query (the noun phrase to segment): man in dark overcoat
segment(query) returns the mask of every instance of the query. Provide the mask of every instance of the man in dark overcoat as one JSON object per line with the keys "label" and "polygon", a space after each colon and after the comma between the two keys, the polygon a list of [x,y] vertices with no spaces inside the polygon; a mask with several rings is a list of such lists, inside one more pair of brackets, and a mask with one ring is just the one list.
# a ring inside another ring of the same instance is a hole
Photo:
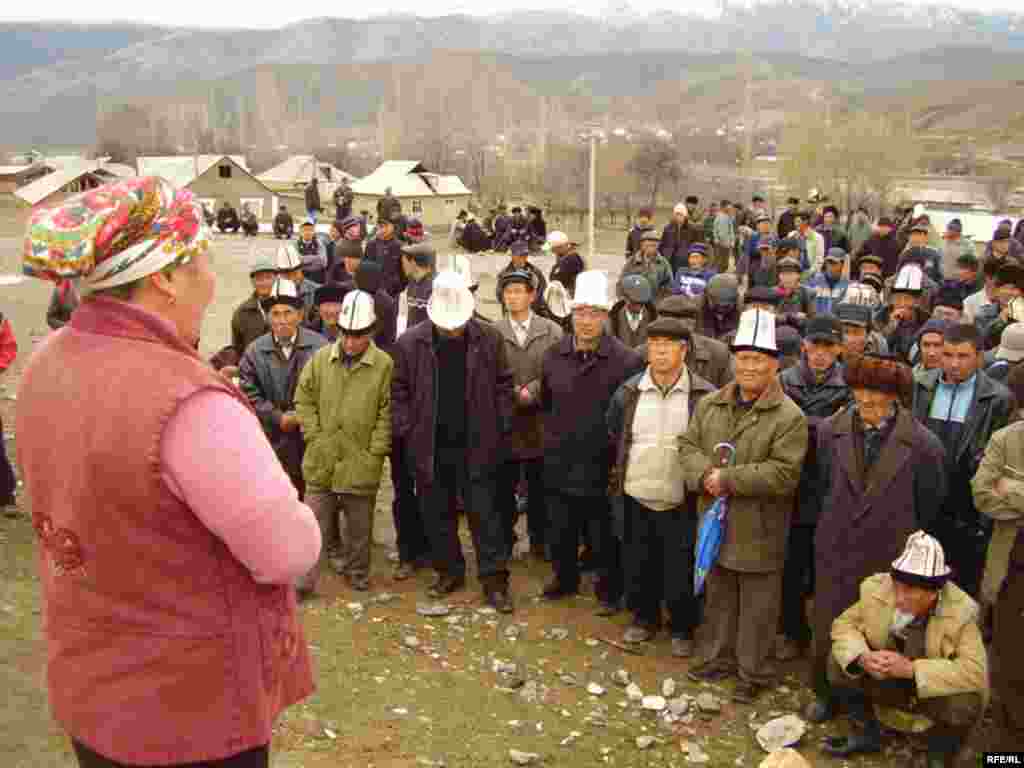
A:
{"label": "man in dark overcoat", "polygon": [[911,533],[928,525],[947,494],[943,446],[902,404],[912,387],[912,372],[907,365],[891,357],[870,354],[847,359],[844,374],[856,403],[818,425],[816,444],[819,484],[824,496],[815,536],[815,568],[818,576],[815,593],[813,623],[813,673],[816,698],[804,715],[813,722],[822,722],[835,716],[836,704],[826,675],[831,644],[830,634],[833,621],[858,599],[860,582],[875,573],[887,571]]}

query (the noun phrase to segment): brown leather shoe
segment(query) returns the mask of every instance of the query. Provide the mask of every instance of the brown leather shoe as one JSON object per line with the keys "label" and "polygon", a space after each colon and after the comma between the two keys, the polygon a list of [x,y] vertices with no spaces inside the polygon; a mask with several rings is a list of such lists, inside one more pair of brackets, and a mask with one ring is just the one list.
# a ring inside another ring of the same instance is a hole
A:
{"label": "brown leather shoe", "polygon": [[764,690],[764,686],[745,680],[740,680],[736,686],[731,697],[734,702],[745,704],[751,704],[755,703],[760,693]]}
{"label": "brown leather shoe", "polygon": [[400,562],[395,568],[392,575],[393,580],[398,581],[402,581],[407,580],[413,576],[416,570],[414,563]]}
{"label": "brown leather shoe", "polygon": [[486,598],[487,603],[501,614],[512,614],[514,611],[514,604],[506,588],[488,591]]}
{"label": "brown leather shoe", "polygon": [[553,601],[578,594],[578,590],[571,590],[564,588],[556,578],[546,584],[541,595],[543,599]]}
{"label": "brown leather shoe", "polygon": [[440,574],[434,584],[427,591],[427,596],[434,599],[449,595],[465,587],[465,576],[458,577],[447,574]]}

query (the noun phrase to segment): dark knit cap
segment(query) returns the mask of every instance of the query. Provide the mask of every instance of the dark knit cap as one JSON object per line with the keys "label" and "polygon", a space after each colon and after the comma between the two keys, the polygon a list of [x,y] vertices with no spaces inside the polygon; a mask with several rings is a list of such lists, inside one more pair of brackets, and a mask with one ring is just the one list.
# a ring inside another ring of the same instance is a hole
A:
{"label": "dark knit cap", "polygon": [[744,301],[745,305],[749,305],[753,303],[767,304],[773,306],[778,306],[781,297],[775,288],[767,286],[754,286],[747,291]]}
{"label": "dark knit cap", "polygon": [[799,356],[802,339],[798,331],[790,325],[780,325],[776,327],[776,345],[781,356],[794,357]]}
{"label": "dark knit cap", "polygon": [[804,338],[809,341],[817,341],[837,344],[841,344],[843,340],[843,331],[842,324],[838,318],[830,314],[821,314],[806,320]]}
{"label": "dark knit cap", "polygon": [[529,271],[524,269],[514,269],[501,274],[499,278],[499,290],[504,291],[505,287],[514,283],[519,283],[527,286],[528,289],[532,290],[536,287],[533,274]]}
{"label": "dark knit cap", "polygon": [[343,285],[338,283],[328,283],[319,287],[314,294],[314,302],[316,306],[325,303],[342,303],[345,295],[350,289],[350,284]]}
{"label": "dark knit cap", "polygon": [[941,306],[954,308],[958,310],[963,310],[963,300],[960,291],[952,285],[943,285],[937,293],[932,306]]}
{"label": "dark knit cap", "polygon": [[922,339],[924,335],[931,334],[938,334],[944,337],[946,332],[950,326],[946,321],[935,318],[931,318],[921,328],[917,335],[918,342]]}
{"label": "dark knit cap", "polygon": [[376,294],[383,284],[383,271],[381,265],[375,262],[364,259],[360,263],[356,270],[354,277],[355,286],[360,290],[364,291],[372,295]]}

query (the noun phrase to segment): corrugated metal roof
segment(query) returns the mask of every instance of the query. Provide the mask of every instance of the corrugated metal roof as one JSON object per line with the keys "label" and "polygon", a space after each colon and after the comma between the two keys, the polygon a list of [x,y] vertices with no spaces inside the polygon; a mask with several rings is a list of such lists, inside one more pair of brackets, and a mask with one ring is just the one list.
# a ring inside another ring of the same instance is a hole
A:
{"label": "corrugated metal roof", "polygon": [[102,170],[121,178],[129,178],[137,176],[136,169],[129,165],[119,163],[107,162],[102,165]]}
{"label": "corrugated metal roof", "polygon": [[414,161],[386,161],[371,174],[355,182],[352,186],[354,194],[382,196],[389,187],[395,197],[430,197],[435,194],[424,179],[414,171],[425,172],[421,165]]}
{"label": "corrugated metal roof", "polygon": [[87,174],[95,172],[98,167],[97,162],[85,160],[77,164],[67,163],[60,168],[35,181],[16,190],[14,194],[20,199],[32,205],[36,205],[50,195]]}
{"label": "corrugated metal roof", "polygon": [[150,156],[137,158],[138,176],[159,176],[166,179],[177,187],[185,187],[223,159],[227,157],[248,173],[248,167],[244,156],[206,155],[185,155],[183,156]]}
{"label": "corrugated metal roof", "polygon": [[448,196],[471,195],[472,193],[457,175],[429,175],[429,179],[431,184],[439,196]]}
{"label": "corrugated metal roof", "polygon": [[383,162],[373,173],[355,182],[352,187],[354,193],[366,195],[383,196],[386,189],[390,187],[395,197],[431,197],[437,195],[463,195],[471,193],[457,176],[446,176],[430,173],[418,161],[400,161],[396,160]]}
{"label": "corrugated metal roof", "polygon": [[[289,158],[280,164],[256,176],[265,183],[284,184],[305,184],[311,179],[315,161],[319,170],[318,180],[337,184],[343,177],[353,182],[357,177],[323,161],[317,161],[313,155],[296,155]],[[331,178],[327,179],[326,169],[331,171]]]}

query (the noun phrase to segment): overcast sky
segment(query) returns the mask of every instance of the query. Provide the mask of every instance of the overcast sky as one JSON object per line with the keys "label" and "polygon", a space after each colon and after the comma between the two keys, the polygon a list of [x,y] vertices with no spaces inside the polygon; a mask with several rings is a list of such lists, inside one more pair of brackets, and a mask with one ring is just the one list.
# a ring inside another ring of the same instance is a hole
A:
{"label": "overcast sky", "polygon": [[[141,4],[127,0],[112,0],[99,4],[85,4],[68,0],[51,0],[42,11],[29,3],[19,7],[11,0],[0,13],[0,20],[9,21],[46,20],[67,20],[97,22],[132,21],[178,26],[241,26],[257,28],[273,28],[304,19],[321,16],[363,17],[391,12],[435,16],[453,13],[470,13],[474,15],[488,15],[513,9],[574,8],[581,13],[598,15],[610,6],[608,0],[579,0],[571,6],[557,4],[551,0],[514,0],[511,4],[491,0],[420,0],[412,2],[369,3],[366,12],[360,12],[359,7],[350,5],[341,10],[336,0],[302,0],[296,3],[254,3],[247,6],[206,0],[179,0],[173,3]],[[688,0],[683,4],[654,0],[634,0],[630,5],[634,10],[643,12],[669,8],[712,14],[718,6],[717,0]],[[963,8],[989,10],[1017,5],[1011,0],[948,0],[948,4]],[[926,0],[903,0],[912,5],[935,4]]]}

